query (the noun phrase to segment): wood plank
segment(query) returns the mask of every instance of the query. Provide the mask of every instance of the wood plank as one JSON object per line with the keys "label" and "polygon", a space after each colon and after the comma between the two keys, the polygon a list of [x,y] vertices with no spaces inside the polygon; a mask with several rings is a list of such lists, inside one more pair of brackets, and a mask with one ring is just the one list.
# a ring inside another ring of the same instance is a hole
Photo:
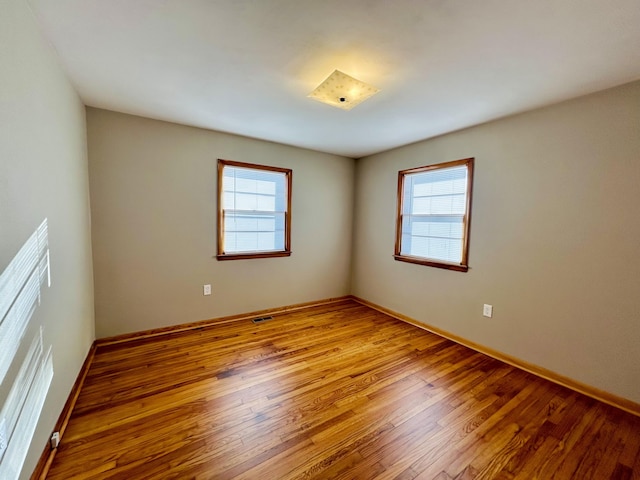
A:
{"label": "wood plank", "polygon": [[476,343],[454,334],[433,326],[418,321],[400,313],[391,310],[353,295],[350,297],[362,304],[412,325],[453,341],[457,344],[462,345],[530,373],[600,401],[640,417],[640,403],[607,392],[531,363]]}
{"label": "wood plank", "polygon": [[606,405],[350,300],[281,313],[271,321],[256,325],[247,320],[223,323],[98,346],[47,478],[57,480],[123,478],[168,479],[292,479],[421,478],[449,480],[492,478],[504,480],[542,478],[636,479],[640,477],[640,418]]}

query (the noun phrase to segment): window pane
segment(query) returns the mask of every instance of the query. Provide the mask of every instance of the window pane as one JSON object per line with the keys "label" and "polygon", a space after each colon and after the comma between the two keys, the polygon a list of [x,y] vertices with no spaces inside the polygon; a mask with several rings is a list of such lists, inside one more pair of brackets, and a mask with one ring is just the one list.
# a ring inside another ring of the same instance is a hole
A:
{"label": "window pane", "polygon": [[256,210],[261,211],[275,211],[276,209],[275,200],[275,196],[256,195]]}
{"label": "window pane", "polygon": [[286,169],[275,169],[271,167],[260,168],[256,166],[240,166],[235,162],[220,161],[219,193],[222,211],[218,214],[223,216],[219,224],[222,231],[219,237],[219,257],[227,254],[259,252],[281,252],[289,249],[287,215],[291,171]]}
{"label": "window pane", "polygon": [[230,191],[224,191],[223,194],[223,204],[222,208],[225,210],[232,209],[236,209],[235,198],[234,192]]}
{"label": "window pane", "polygon": [[442,218],[427,219],[423,218],[417,219],[408,218],[411,223],[410,230],[411,235],[418,236],[429,236],[445,238],[454,238],[458,239],[462,238],[463,232],[463,228],[462,217],[448,217]]}
{"label": "window pane", "polygon": [[[262,217],[257,218],[257,231],[276,231],[276,216],[275,215]],[[283,217],[284,217],[284,214],[279,214]]]}
{"label": "window pane", "polygon": [[[461,261],[463,230],[463,217],[441,217],[431,218],[406,216],[404,220],[401,254],[411,255],[457,262]],[[449,242],[446,253],[442,254],[442,241]],[[427,239],[439,240],[432,242]]]}
{"label": "window pane", "polygon": [[276,248],[275,242],[276,232],[258,232],[257,235],[257,245],[258,245],[257,249],[262,251],[273,250]]}
{"label": "window pane", "polygon": [[237,192],[256,193],[256,180],[253,178],[250,179],[236,176],[234,180],[233,190]]}
{"label": "window pane", "polygon": [[445,215],[452,214],[456,214],[463,215],[466,207],[466,195],[462,194],[455,194],[457,195],[436,196],[430,197],[426,196],[418,197],[413,196],[413,201],[409,205],[413,210],[407,210],[406,213],[417,214]]}
{"label": "window pane", "polygon": [[225,246],[227,252],[240,252],[274,250],[282,250],[284,247],[284,234],[285,212],[278,212],[273,214],[260,212],[258,213],[248,213],[242,212],[226,211],[224,214]]}
{"label": "window pane", "polygon": [[226,222],[225,226],[227,231],[257,231],[258,227],[258,222],[257,218],[253,217],[239,215],[235,215],[231,214],[231,215],[226,216]]}
{"label": "window pane", "polygon": [[[276,211],[276,197],[278,190],[283,198],[285,193],[285,175],[275,172],[264,172],[256,170],[227,167],[224,171],[223,185],[224,189],[223,199],[223,209],[230,209],[252,211]],[[279,210],[284,210],[283,205]],[[280,204],[285,205],[281,200]]]}
{"label": "window pane", "polygon": [[235,242],[235,248],[229,250],[240,252],[254,251],[258,250],[257,236],[255,232],[247,232],[237,231],[239,232],[234,232],[235,236],[234,240]]}
{"label": "window pane", "polygon": [[[416,185],[424,185],[418,188],[417,194],[422,195],[421,190],[423,188],[432,189],[431,194],[453,193],[455,187],[460,188],[463,183],[466,187],[467,167],[463,165],[462,166],[446,167],[431,169],[420,173],[408,174]],[[456,193],[463,193],[463,189],[459,189]]]}
{"label": "window pane", "polygon": [[398,223],[398,238],[396,248],[396,255],[423,258],[429,261],[455,263],[461,264],[466,258],[466,253],[462,251],[465,245],[466,223],[469,217],[467,210],[468,201],[467,194],[468,190],[469,174],[473,159],[468,159],[434,166],[430,166],[399,173],[399,180],[402,184],[401,198],[402,210]]}
{"label": "window pane", "polygon": [[235,191],[245,193],[251,193],[272,195],[276,194],[277,189],[284,189],[286,182],[286,177],[285,173],[254,169],[229,166],[224,166],[224,174],[223,189],[226,191]]}
{"label": "window pane", "polygon": [[256,180],[256,190],[255,188],[256,193],[272,195],[276,195],[276,186],[281,183],[281,187],[285,186],[284,185],[284,175],[279,177],[275,177],[272,181],[260,180]]}

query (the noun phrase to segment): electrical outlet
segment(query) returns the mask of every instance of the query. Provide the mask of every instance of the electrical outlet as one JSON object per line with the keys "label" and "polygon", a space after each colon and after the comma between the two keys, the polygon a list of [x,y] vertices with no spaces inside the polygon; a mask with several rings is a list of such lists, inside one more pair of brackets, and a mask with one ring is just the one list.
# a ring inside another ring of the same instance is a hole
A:
{"label": "electrical outlet", "polygon": [[3,418],[0,421],[0,458],[6,449],[8,444],[8,437],[6,424],[6,420],[7,419]]}
{"label": "electrical outlet", "polygon": [[211,285],[209,284],[207,284],[203,286],[203,296],[204,294],[206,296],[211,295]]}
{"label": "electrical outlet", "polygon": [[57,432],[53,432],[53,433],[50,440],[50,444],[52,449],[55,449],[59,446],[60,442],[60,433],[56,431]]}
{"label": "electrical outlet", "polygon": [[488,304],[484,304],[483,309],[483,316],[491,318],[492,316],[493,310],[493,306]]}

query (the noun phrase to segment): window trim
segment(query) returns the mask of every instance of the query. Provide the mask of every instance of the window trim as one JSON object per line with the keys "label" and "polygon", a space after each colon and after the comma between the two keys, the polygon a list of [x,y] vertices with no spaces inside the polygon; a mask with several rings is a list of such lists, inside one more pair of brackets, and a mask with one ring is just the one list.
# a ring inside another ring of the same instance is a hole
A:
{"label": "window trim", "polygon": [[[430,165],[403,170],[398,172],[397,208],[396,215],[396,232],[394,256],[394,260],[446,269],[465,272],[469,270],[468,261],[469,240],[470,232],[473,176],[474,164],[474,157],[464,159]],[[413,256],[399,253],[401,252],[402,229],[404,180],[407,175],[427,172],[428,171],[459,166],[464,164],[467,168],[466,211],[463,220],[463,234],[462,257],[460,263],[455,263],[424,257]]]}
{"label": "window trim", "polygon": [[[285,168],[241,162],[229,160],[218,159],[217,192],[217,260],[233,260],[263,258],[282,257],[291,256],[291,224],[292,170]],[[224,253],[224,231],[223,198],[223,171],[225,166],[275,172],[284,173],[287,188],[286,197],[285,225],[284,238],[284,250],[272,251],[264,251],[233,253]]]}

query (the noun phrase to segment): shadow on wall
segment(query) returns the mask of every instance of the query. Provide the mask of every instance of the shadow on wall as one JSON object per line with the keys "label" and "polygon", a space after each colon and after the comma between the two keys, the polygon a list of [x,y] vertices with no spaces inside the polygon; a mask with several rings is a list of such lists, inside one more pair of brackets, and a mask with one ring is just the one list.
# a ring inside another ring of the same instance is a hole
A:
{"label": "shadow on wall", "polygon": [[[30,321],[40,302],[42,285],[46,282],[48,288],[51,284],[48,239],[48,226],[46,218],[25,243],[0,276],[0,383],[1,387],[0,394],[9,393],[2,399],[2,408],[0,412],[0,479],[18,478],[21,471],[48,391],[53,377],[53,364],[50,344],[45,350],[43,339],[43,326],[39,327],[32,338],[28,349],[24,355],[18,355]],[[17,375],[9,375],[12,365],[18,370]],[[10,391],[9,384],[13,376]]]}

